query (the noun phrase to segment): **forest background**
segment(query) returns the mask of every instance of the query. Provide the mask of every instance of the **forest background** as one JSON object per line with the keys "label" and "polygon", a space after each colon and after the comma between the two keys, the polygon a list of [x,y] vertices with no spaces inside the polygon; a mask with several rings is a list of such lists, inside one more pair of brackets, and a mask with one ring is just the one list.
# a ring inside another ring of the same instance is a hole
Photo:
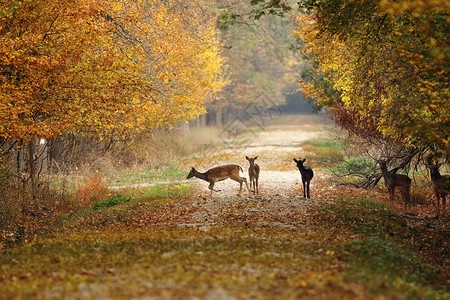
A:
{"label": "forest background", "polygon": [[126,201],[111,194],[107,186],[140,182],[166,176],[168,180],[178,179],[186,172],[178,162],[188,157],[213,153],[222,147],[236,142],[236,137],[256,131],[265,129],[265,118],[296,113],[325,112],[341,131],[339,137],[345,145],[345,155],[325,155],[321,164],[332,164],[329,171],[344,184],[367,188],[375,187],[381,178],[377,160],[387,160],[391,169],[409,174],[420,174],[426,183],[415,191],[416,202],[425,201],[431,185],[426,167],[435,164],[447,170],[450,150],[449,119],[449,2],[444,0],[420,1],[356,0],[252,1],[125,1],[82,0],[56,1],[0,1],[0,224],[2,247],[6,249],[31,242],[36,235],[54,230],[61,221],[57,216],[71,214],[104,201]]}

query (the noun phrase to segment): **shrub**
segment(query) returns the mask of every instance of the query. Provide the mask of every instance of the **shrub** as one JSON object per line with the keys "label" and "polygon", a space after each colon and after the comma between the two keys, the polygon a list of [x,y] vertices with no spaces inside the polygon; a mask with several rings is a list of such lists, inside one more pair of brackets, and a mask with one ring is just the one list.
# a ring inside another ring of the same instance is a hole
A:
{"label": "shrub", "polygon": [[86,208],[92,206],[93,204],[102,200],[105,198],[108,190],[106,184],[103,182],[101,177],[97,173],[88,181],[83,185],[78,188],[76,192],[76,195],[79,200],[80,206],[82,208]]}
{"label": "shrub", "polygon": [[424,186],[420,186],[416,185],[415,186],[411,188],[411,203],[413,204],[417,204],[422,205],[426,204],[427,200],[427,195],[428,197],[429,192]]}

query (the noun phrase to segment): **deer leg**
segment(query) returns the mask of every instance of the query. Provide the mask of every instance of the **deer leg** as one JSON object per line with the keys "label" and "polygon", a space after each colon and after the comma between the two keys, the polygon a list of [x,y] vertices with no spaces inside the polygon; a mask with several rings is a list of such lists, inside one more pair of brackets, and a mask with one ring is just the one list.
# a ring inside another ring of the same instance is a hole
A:
{"label": "deer leg", "polygon": [[395,194],[394,196],[395,190],[394,188],[388,188],[389,196],[391,202],[393,202],[395,199]]}
{"label": "deer leg", "polygon": [[209,186],[209,188],[211,191],[210,195],[212,196],[212,192],[216,190],[213,189],[214,185],[214,182],[211,182]]}
{"label": "deer leg", "polygon": [[242,191],[242,187],[244,180],[245,182],[248,190],[248,185],[246,179],[241,177],[236,177],[238,178],[229,178],[237,182],[239,182],[240,186],[239,194],[237,195],[240,195]]}
{"label": "deer leg", "polygon": [[246,179],[246,178],[239,177],[241,178],[241,186],[243,181],[244,183],[245,181],[246,187],[249,191],[249,195],[251,192],[251,188],[250,190]]}
{"label": "deer leg", "polygon": [[437,204],[436,202],[437,211],[436,215],[439,219],[440,215],[440,199],[441,195],[440,194],[436,192],[436,193]]}
{"label": "deer leg", "polygon": [[303,185],[304,198],[306,198],[306,185],[305,181],[302,181]]}
{"label": "deer leg", "polygon": [[[240,177],[240,192],[241,194],[242,186],[243,182],[245,182],[247,190],[249,190],[249,194],[251,194],[251,188],[250,190],[246,179],[247,178]],[[250,184],[251,186],[251,181]]]}
{"label": "deer leg", "polygon": [[409,188],[407,187],[403,187],[401,191],[402,191],[402,195],[403,195],[405,199],[404,198],[405,204],[405,213],[407,209],[408,208],[406,207],[410,205],[409,201],[410,202]]}
{"label": "deer leg", "polygon": [[310,182],[309,180],[306,184],[307,188],[307,198],[310,199]]}
{"label": "deer leg", "polygon": [[259,194],[258,179],[257,177],[255,181],[256,185],[256,194]]}
{"label": "deer leg", "polygon": [[408,204],[408,199],[405,191],[405,196],[404,194],[405,198],[405,201],[404,199],[405,203],[404,208],[406,214],[407,206],[409,203]]}
{"label": "deer leg", "polygon": [[444,194],[442,195],[443,209],[443,215],[445,212],[446,199],[446,195]]}

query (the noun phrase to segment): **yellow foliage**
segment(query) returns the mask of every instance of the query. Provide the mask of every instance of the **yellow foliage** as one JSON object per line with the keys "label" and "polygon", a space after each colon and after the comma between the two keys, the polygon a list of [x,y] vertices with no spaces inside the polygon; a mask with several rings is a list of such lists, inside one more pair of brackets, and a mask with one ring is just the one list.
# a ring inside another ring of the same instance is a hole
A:
{"label": "yellow foliage", "polygon": [[0,90],[0,136],[4,138],[25,139],[43,136],[49,138],[68,132],[79,132],[102,135],[115,133],[128,134],[190,119],[204,112],[203,104],[224,85],[221,75],[223,60],[220,55],[215,29],[215,16],[196,1],[189,1],[182,4],[177,1],[118,1],[89,0],[47,1],[40,0],[0,4]]}
{"label": "yellow foliage", "polygon": [[[450,105],[448,84],[449,80],[447,51],[448,35],[443,35],[439,17],[434,13],[448,13],[450,6],[448,1],[405,1],[372,0],[369,5],[355,4],[351,11],[367,15],[369,21],[356,17],[345,26],[338,22],[334,11],[324,9],[309,15],[300,15],[296,22],[298,27],[294,35],[307,44],[302,51],[317,61],[317,69],[325,78],[319,82],[304,83],[302,90],[307,96],[314,98],[319,103],[332,109],[337,101],[349,110],[361,116],[370,116],[374,110],[382,112],[376,125],[380,133],[408,145],[420,146],[433,144],[444,150],[448,149]],[[339,99],[330,99],[323,82],[330,80]],[[405,19],[395,18],[402,15]]]}

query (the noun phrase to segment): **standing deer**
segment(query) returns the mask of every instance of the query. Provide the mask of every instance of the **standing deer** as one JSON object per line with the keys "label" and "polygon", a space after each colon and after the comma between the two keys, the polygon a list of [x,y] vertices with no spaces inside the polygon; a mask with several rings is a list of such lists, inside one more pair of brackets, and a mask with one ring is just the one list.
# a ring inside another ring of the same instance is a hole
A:
{"label": "standing deer", "polygon": [[259,194],[258,181],[260,170],[259,166],[256,163],[255,165],[255,160],[259,157],[257,156],[253,158],[249,158],[248,156],[245,156],[245,157],[249,162],[250,163],[248,171],[249,175],[250,183],[250,190],[252,190],[252,185],[253,187],[253,193]]}
{"label": "standing deer", "polygon": [[302,182],[303,184],[304,198],[310,198],[310,182],[312,179],[314,175],[312,168],[308,166],[304,166],[304,161],[305,163],[306,159],[301,160],[301,159],[298,160],[294,158],[294,162],[296,163],[299,170],[301,174]]}
{"label": "standing deer", "polygon": [[213,191],[220,191],[213,189],[215,182],[222,181],[229,178],[240,183],[239,195],[241,194],[243,181],[245,183],[248,190],[248,186],[246,178],[240,177],[239,171],[243,172],[242,168],[237,165],[225,165],[223,166],[215,167],[210,169],[204,173],[199,172],[192,167],[190,172],[187,177],[187,179],[194,177],[204,180],[210,183],[209,188],[211,191],[211,197]]}
{"label": "standing deer", "polygon": [[450,190],[450,175],[441,175],[439,171],[439,168],[442,164],[430,165],[427,164],[427,166],[430,170],[430,175],[433,185],[434,191],[436,196],[437,204],[437,217],[441,216],[440,215],[440,211],[439,206],[440,198],[442,198],[443,210],[445,214],[446,196]]}
{"label": "standing deer", "polygon": [[407,175],[397,174],[392,173],[387,170],[386,161],[380,159],[379,163],[382,174],[384,181],[389,193],[390,201],[395,201],[395,188],[398,187],[405,199],[405,212],[408,203],[409,205],[410,199],[410,193],[411,179]]}

